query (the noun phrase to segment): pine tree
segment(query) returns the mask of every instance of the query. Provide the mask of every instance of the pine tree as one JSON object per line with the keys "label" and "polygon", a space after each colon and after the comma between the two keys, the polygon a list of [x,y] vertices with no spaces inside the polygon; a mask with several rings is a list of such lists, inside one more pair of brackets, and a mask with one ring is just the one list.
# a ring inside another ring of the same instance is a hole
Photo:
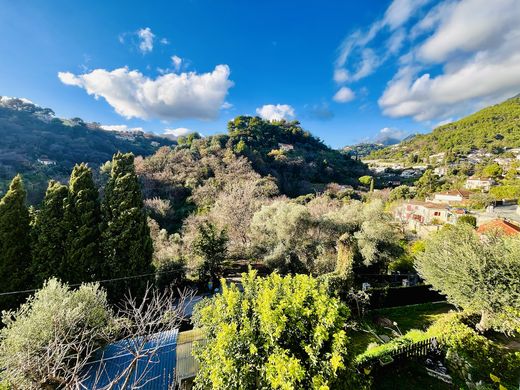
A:
{"label": "pine tree", "polygon": [[33,228],[34,243],[32,253],[32,265],[36,283],[41,286],[44,281],[54,276],[63,279],[68,279],[61,274],[64,259],[65,247],[67,236],[67,231],[64,222],[64,204],[68,196],[68,187],[54,180],[50,181],[40,210],[35,220]]}
{"label": "pine tree", "polygon": [[[9,189],[5,195],[0,201],[0,292],[7,292],[26,289],[32,285],[32,279],[30,273],[31,256],[30,249],[30,222],[29,213],[25,203],[26,197],[26,193],[21,176],[17,175],[11,182]],[[23,295],[10,295],[0,297],[0,310],[14,307],[25,298]]]}
{"label": "pine tree", "polygon": [[[134,156],[130,153],[126,154],[118,153],[113,157],[110,177],[105,188],[105,194],[102,206],[103,222],[103,235],[104,255],[112,277],[122,277],[146,274],[152,271],[151,265],[153,250],[152,242],[144,208],[139,183],[134,166]],[[127,288],[134,290],[142,285],[144,279],[140,278],[131,280],[117,287],[119,295],[126,293]]]}
{"label": "pine tree", "polygon": [[70,178],[68,195],[65,201],[64,222],[67,233],[65,245],[65,257],[60,272],[64,280],[70,283],[78,283],[98,280],[103,276],[103,259],[100,247],[100,240],[101,236],[100,229],[100,208],[98,191],[93,181],[91,169],[85,164],[75,165]]}

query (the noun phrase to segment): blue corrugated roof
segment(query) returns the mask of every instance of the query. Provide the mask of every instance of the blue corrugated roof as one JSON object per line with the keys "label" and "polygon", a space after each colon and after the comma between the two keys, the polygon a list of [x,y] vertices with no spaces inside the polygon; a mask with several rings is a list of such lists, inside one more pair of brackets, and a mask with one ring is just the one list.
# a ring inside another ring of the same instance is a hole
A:
{"label": "blue corrugated roof", "polygon": [[[139,359],[128,383],[124,386],[125,378],[120,379],[114,389],[133,389],[137,388],[153,390],[167,390],[173,386],[175,382],[176,349],[178,329],[158,333],[146,339],[140,338],[122,340],[107,346],[99,353],[96,360],[89,363],[86,368],[86,379],[83,384],[85,389],[99,389],[105,387],[123,373],[129,366],[134,358],[132,351],[139,350],[144,356]],[[144,346],[140,348],[135,347],[144,342]]]}

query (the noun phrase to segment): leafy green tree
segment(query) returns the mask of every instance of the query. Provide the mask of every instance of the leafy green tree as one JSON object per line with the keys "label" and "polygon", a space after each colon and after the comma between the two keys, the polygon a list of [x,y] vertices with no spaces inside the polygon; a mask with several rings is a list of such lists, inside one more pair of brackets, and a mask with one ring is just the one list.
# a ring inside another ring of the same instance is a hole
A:
{"label": "leafy green tree", "polygon": [[425,197],[430,194],[436,191],[439,186],[439,182],[438,178],[434,173],[432,169],[427,169],[424,173],[415,183],[417,194],[420,197]]}
{"label": "leafy green tree", "polygon": [[33,225],[33,230],[34,242],[32,252],[32,267],[36,282],[39,286],[50,277],[55,276],[65,279],[61,273],[63,266],[67,233],[66,227],[64,221],[64,204],[68,196],[68,187],[55,181],[50,181],[40,210]]}
{"label": "leafy green tree", "polygon": [[482,239],[478,237],[473,228],[468,224],[464,223],[440,230],[425,242],[425,250],[416,254],[415,266],[419,274],[437,290],[446,295],[450,302],[470,313],[480,314],[481,318],[479,325],[480,330],[492,329],[508,333],[514,332],[519,326],[518,307],[520,307],[520,239],[513,237],[504,237],[493,235],[486,236]]}
{"label": "leafy green tree", "polygon": [[[0,292],[7,292],[27,289],[32,283],[30,272],[31,257],[30,248],[30,222],[29,213],[25,203],[26,198],[26,194],[21,176],[17,174],[11,182],[9,189],[5,195],[0,201]],[[13,306],[20,302],[22,295],[0,296],[0,309],[5,309]]]}
{"label": "leafy green tree", "polygon": [[458,224],[463,223],[469,224],[471,226],[475,228],[477,224],[477,220],[475,216],[471,215],[463,215],[457,219],[457,222]]}
{"label": "leafy green tree", "polygon": [[371,183],[373,179],[373,177],[368,175],[364,175],[366,176],[362,176],[358,179],[361,184],[365,186],[370,186]]}
{"label": "leafy green tree", "polygon": [[5,312],[2,319],[4,328],[0,331],[0,367],[2,367],[2,378],[16,389],[50,389],[67,388],[66,385],[81,378],[82,372],[75,372],[82,360],[88,358],[99,347],[110,333],[115,324],[113,314],[107,303],[106,294],[97,284],[82,285],[79,289],[74,290],[52,278],[32,297],[15,312]]}
{"label": "leafy green tree", "polygon": [[196,378],[196,389],[321,389],[362,388],[361,384],[352,385],[359,375],[353,371],[345,323],[349,316],[349,309],[337,299],[329,296],[325,285],[310,276],[302,275],[282,277],[275,273],[265,278],[259,278],[253,270],[242,276],[243,293],[234,285],[227,286],[224,282],[222,293],[198,305],[194,317],[194,323],[204,331],[206,342],[196,347],[195,354],[200,363],[200,369]]}
{"label": "leafy green tree", "polygon": [[[121,277],[141,275],[152,272],[152,262],[153,246],[145,212],[139,183],[134,166],[134,156],[130,153],[126,154],[118,153],[113,157],[110,177],[105,188],[105,194],[102,205],[103,225],[103,248],[107,269],[112,277]],[[132,289],[142,287],[142,279],[136,279],[124,284]],[[117,288],[121,292],[125,293],[122,288]]]}
{"label": "leafy green tree", "polygon": [[194,253],[201,258],[202,261],[199,266],[199,280],[209,280],[217,281],[221,274],[222,266],[227,254],[228,237],[225,230],[220,230],[212,223],[203,223],[198,226],[198,233],[193,244]]}
{"label": "leafy green tree", "polygon": [[409,199],[413,198],[414,194],[411,190],[409,186],[405,185],[401,185],[391,190],[389,197],[389,201],[394,201],[404,199]]}
{"label": "leafy green tree", "polygon": [[498,163],[493,163],[486,165],[482,170],[482,172],[483,176],[488,177],[495,178],[499,176],[503,173],[503,171],[501,167]]}
{"label": "leafy green tree", "polygon": [[98,191],[94,183],[91,170],[87,165],[82,163],[74,167],[70,177],[68,195],[65,201],[64,223],[67,234],[65,245],[65,257],[59,275],[66,281],[72,283],[78,283],[97,280],[103,276],[104,261],[100,248],[100,241],[101,237],[100,230],[100,208]]}

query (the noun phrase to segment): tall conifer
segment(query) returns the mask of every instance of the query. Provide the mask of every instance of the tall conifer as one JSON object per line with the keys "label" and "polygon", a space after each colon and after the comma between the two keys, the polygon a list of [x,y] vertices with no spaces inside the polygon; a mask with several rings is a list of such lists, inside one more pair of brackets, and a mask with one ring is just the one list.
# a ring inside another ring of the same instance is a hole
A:
{"label": "tall conifer", "polygon": [[68,196],[68,187],[51,179],[49,183],[41,209],[36,218],[33,228],[34,243],[32,253],[32,262],[35,279],[38,285],[42,285],[44,281],[54,276],[63,279],[68,279],[61,274],[64,260],[65,244],[67,237],[67,231],[64,221],[64,204]]}
{"label": "tall conifer", "polygon": [[[32,283],[30,275],[31,254],[30,251],[30,222],[29,213],[25,203],[26,195],[21,176],[17,175],[10,184],[9,189],[5,195],[0,201],[0,292],[8,292],[18,290],[24,290],[31,287]],[[23,295],[11,295],[7,296],[0,296],[0,310],[14,307],[25,298]]]}
{"label": "tall conifer", "polygon": [[[105,258],[113,276],[124,277],[145,274],[152,271],[151,263],[153,251],[152,240],[151,240],[138,179],[134,167],[134,156],[130,153],[126,154],[118,153],[113,157],[110,177],[105,188],[105,193],[102,205],[103,221],[103,241]],[[119,294],[125,293],[126,288],[134,289],[143,283],[143,279],[137,279],[119,286]]]}
{"label": "tall conifer", "polygon": [[65,247],[65,258],[60,272],[64,279],[70,283],[78,283],[97,280],[104,276],[103,259],[100,248],[100,208],[98,191],[93,181],[91,169],[85,164],[75,165],[70,178],[68,195],[65,202],[64,221],[67,232]]}

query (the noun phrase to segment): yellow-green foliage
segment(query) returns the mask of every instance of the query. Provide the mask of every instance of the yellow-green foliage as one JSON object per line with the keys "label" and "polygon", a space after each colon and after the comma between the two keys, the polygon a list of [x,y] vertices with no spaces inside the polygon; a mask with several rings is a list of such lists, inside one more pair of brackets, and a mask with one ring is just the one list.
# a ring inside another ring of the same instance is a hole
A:
{"label": "yellow-green foliage", "polygon": [[227,286],[223,283],[223,293],[205,301],[198,306],[194,318],[195,324],[203,329],[207,342],[196,347],[195,354],[200,363],[200,370],[195,382],[198,388],[226,389],[233,388],[316,389],[338,388],[358,377],[350,369],[349,344],[345,329],[345,322],[349,314],[347,307],[338,300],[329,296],[325,286],[310,276],[300,275],[283,277],[275,273],[265,278],[258,278],[254,271],[242,275],[243,293],[234,285]]}
{"label": "yellow-green foliage", "polygon": [[388,148],[371,153],[370,158],[404,158],[412,153],[424,157],[437,153],[450,151],[454,153],[461,152],[466,153],[475,148],[491,151],[498,148],[511,147],[520,147],[520,97],[515,97],[504,102],[484,109],[455,122],[438,127],[428,134],[418,135],[396,147]]}

